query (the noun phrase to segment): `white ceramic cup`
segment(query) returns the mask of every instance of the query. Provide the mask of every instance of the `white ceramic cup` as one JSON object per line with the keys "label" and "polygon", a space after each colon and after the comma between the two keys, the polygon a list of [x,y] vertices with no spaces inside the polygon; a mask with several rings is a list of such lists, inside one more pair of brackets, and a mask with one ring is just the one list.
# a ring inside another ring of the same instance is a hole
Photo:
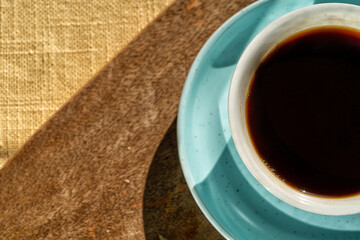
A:
{"label": "white ceramic cup", "polygon": [[279,43],[290,36],[307,29],[323,26],[344,26],[360,30],[360,7],[355,5],[334,3],[328,3],[309,6],[289,13],[281,17],[270,24],[259,33],[251,42],[245,50],[237,64],[231,83],[229,94],[229,119],[232,136],[237,150],[246,166],[254,177],[269,191],[274,195],[285,202],[293,206],[310,212],[327,215],[344,215],[360,213],[360,195],[342,198],[326,198],[310,195],[299,191],[289,186],[277,177],[266,167],[257,154],[251,142],[246,124],[245,111],[245,104],[249,89],[249,85],[256,70],[264,56]]}

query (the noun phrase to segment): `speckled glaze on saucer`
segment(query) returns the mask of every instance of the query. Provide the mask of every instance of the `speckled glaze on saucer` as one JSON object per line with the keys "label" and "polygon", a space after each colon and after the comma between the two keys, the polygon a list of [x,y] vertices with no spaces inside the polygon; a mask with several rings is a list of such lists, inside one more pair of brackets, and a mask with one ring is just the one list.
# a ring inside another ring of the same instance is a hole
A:
{"label": "speckled glaze on saucer", "polygon": [[236,14],[217,30],[204,46],[195,60],[184,87],[179,109],[178,122],[178,140],[180,160],[187,183],[198,205],[209,220],[222,235],[229,239],[360,239],[360,215],[330,216],[311,213],[293,207],[275,197],[259,184],[246,168],[236,150],[231,135],[228,120],[228,94],[231,78],[237,62],[244,49],[257,33],[272,21],[293,10],[314,4],[337,2],[360,5],[360,0],[345,0],[341,1],[311,0],[292,1],[286,0],[263,0],[253,4]]}

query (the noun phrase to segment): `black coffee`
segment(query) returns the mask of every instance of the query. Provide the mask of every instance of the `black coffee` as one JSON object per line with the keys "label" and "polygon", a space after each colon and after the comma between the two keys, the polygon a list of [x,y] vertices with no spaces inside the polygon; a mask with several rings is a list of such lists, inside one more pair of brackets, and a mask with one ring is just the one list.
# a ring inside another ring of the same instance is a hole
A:
{"label": "black coffee", "polygon": [[360,193],[360,32],[351,29],[338,27],[323,27],[305,31],[293,36],[279,44],[261,63],[255,74],[250,87],[246,107],[248,129],[253,143],[258,154],[274,173],[291,186],[301,191],[318,196],[331,197],[343,197]]}

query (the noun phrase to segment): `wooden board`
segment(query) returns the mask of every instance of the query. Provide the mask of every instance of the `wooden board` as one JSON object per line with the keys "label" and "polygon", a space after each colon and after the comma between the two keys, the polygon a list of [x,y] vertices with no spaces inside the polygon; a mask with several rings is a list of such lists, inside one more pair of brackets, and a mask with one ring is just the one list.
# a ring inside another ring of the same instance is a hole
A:
{"label": "wooden board", "polygon": [[[173,123],[177,113],[178,104],[183,84],[192,62],[201,47],[211,34],[229,17],[253,1],[249,0],[179,0],[172,5],[117,56],[45,124],[0,171],[0,225],[1,239],[158,239],[163,237],[169,239],[219,239],[220,237],[206,221],[191,198],[184,181],[178,164]],[[149,167],[151,172],[147,178]]]}

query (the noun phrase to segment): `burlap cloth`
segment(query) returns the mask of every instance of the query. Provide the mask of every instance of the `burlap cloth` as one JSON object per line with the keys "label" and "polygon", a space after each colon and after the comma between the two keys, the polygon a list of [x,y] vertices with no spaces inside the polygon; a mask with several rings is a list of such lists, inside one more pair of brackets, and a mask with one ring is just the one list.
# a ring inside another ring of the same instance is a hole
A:
{"label": "burlap cloth", "polygon": [[1,13],[0,26],[0,61],[1,65],[0,74],[0,168],[7,159],[16,152],[21,145],[62,105],[86,82],[119,52],[125,45],[174,0],[111,0],[101,1],[79,0],[33,1],[23,0],[19,1],[9,0],[2,0],[0,4]]}
{"label": "burlap cloth", "polygon": [[[12,146],[18,146],[22,143],[17,136],[27,136],[64,102],[68,102],[51,116],[5,165],[0,171],[0,239],[157,239],[193,239],[210,240],[222,239],[201,213],[190,194],[181,172],[176,145],[176,118],[181,91],[189,69],[197,53],[212,33],[231,16],[255,0],[176,0],[121,51],[121,38],[126,35],[126,21],[141,22],[135,19],[147,19],[145,12],[136,7],[142,5],[129,0],[129,5],[139,10],[134,13],[119,10],[125,3],[105,1],[55,1],[46,3],[23,1],[9,1],[1,0],[1,37],[2,80],[1,112],[3,133],[3,158],[7,158],[17,147],[10,151],[10,139],[15,139]],[[165,1],[154,1],[154,9],[161,9]],[[77,88],[85,84],[71,99],[67,99]],[[99,72],[92,76],[102,64],[103,66]],[[13,138],[8,136],[11,129]]]}

